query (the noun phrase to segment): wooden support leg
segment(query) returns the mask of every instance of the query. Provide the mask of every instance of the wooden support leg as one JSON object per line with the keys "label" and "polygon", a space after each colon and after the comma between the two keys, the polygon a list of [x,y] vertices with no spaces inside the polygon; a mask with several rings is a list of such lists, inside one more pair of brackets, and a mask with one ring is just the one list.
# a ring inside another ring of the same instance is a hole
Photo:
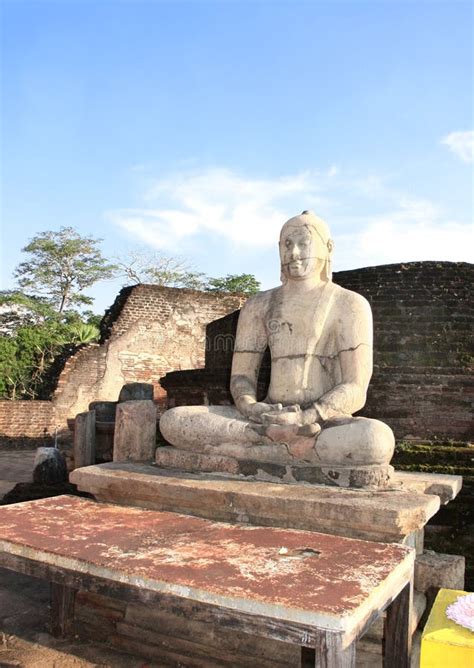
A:
{"label": "wooden support leg", "polygon": [[74,617],[74,606],[76,590],[66,586],[54,583],[51,583],[51,632],[54,637],[65,637],[72,634]]}
{"label": "wooden support leg", "polygon": [[314,648],[306,647],[301,647],[301,655],[300,668],[314,668],[315,664],[315,652]]}
{"label": "wooden support leg", "polygon": [[384,627],[383,654],[383,664],[384,668],[409,668],[410,664],[411,646],[411,623],[410,623],[412,604],[412,582],[410,582],[404,588],[393,602],[389,606],[386,611],[386,615]]}
{"label": "wooden support leg", "polygon": [[318,638],[315,649],[304,647],[301,648],[301,667],[314,666],[317,668],[355,668],[355,642],[351,643],[348,647],[343,647],[341,635],[337,633],[325,632],[321,632]]}

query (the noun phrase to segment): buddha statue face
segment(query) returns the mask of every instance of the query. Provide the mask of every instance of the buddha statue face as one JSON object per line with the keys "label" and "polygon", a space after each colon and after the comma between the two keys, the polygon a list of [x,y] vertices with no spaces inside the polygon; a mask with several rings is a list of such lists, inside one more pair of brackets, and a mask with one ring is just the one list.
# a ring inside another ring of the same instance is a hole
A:
{"label": "buddha statue face", "polygon": [[282,274],[288,280],[305,280],[313,277],[317,278],[321,277],[325,280],[330,280],[329,264],[332,247],[332,243],[329,238],[329,231],[325,223],[310,213],[306,213],[291,219],[283,226],[280,237],[280,254]]}

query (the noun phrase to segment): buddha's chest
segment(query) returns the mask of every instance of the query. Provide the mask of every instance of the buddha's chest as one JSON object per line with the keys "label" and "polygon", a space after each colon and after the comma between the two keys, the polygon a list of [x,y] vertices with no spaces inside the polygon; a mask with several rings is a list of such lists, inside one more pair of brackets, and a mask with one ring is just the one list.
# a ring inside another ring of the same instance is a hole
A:
{"label": "buddha's chest", "polygon": [[322,315],[314,298],[301,298],[283,301],[269,309],[268,316],[266,324],[269,344],[272,354],[272,358],[283,356],[302,355],[313,352],[317,343],[326,333],[322,331],[320,319]]}

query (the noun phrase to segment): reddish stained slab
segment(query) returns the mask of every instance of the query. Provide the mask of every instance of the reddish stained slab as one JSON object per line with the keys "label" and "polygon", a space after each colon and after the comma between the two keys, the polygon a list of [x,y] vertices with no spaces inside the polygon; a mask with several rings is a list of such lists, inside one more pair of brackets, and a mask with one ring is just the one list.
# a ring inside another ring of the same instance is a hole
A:
{"label": "reddish stained slab", "polygon": [[[99,503],[70,495],[0,507],[0,540],[14,545],[33,549],[152,581],[177,584],[217,595],[283,606],[290,609],[316,610],[320,613],[339,616],[350,614],[364,602],[372,591],[386,579],[396,566],[404,561],[411,550],[399,545],[370,542],[299,530],[233,525],[179,514]],[[309,556],[291,556],[305,550],[309,551]],[[279,553],[282,547],[288,550],[288,555]]]}

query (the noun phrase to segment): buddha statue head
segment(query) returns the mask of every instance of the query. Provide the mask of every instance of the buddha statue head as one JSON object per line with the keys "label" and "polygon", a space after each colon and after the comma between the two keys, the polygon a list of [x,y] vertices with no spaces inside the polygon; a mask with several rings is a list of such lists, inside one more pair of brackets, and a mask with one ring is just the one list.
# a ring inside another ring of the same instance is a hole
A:
{"label": "buddha statue head", "polygon": [[313,213],[309,211],[305,211],[300,215],[293,217],[284,224],[281,230],[279,243],[281,267],[281,274],[282,282],[285,283],[289,280],[301,281],[317,275],[325,282],[332,280],[331,259],[333,244],[327,224]]}

